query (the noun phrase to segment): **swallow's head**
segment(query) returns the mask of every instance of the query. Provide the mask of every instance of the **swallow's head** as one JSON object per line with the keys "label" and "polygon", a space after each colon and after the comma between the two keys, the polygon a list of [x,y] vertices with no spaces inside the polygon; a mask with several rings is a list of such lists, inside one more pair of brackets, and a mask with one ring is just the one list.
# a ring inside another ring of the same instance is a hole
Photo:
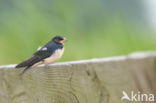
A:
{"label": "swallow's head", "polygon": [[59,36],[54,36],[56,37],[52,38],[52,42],[53,41],[60,44],[64,44],[67,40],[65,37]]}

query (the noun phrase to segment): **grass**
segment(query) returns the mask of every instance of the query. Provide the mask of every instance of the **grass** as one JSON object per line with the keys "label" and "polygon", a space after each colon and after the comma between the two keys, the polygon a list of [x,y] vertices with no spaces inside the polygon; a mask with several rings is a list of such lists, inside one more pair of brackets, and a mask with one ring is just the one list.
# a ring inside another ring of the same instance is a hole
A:
{"label": "grass", "polygon": [[63,56],[59,61],[68,61],[84,59],[97,58],[112,56],[122,55],[137,51],[155,50],[156,48],[155,38],[150,33],[148,28],[146,28],[140,24],[138,24],[137,20],[129,17],[129,20],[122,18],[127,18],[124,16],[120,16],[120,12],[110,14],[99,0],[95,2],[93,1],[85,0],[84,3],[91,3],[88,6],[80,5],[83,1],[75,2],[71,2],[49,1],[44,2],[40,0],[37,2],[29,0],[25,1],[16,1],[10,1],[0,2],[3,8],[0,11],[0,49],[0,65],[7,64],[12,64],[17,63],[31,56],[33,52],[35,52],[38,47],[44,45],[48,41],[55,35],[61,35],[66,37],[70,41],[65,44],[65,52]]}

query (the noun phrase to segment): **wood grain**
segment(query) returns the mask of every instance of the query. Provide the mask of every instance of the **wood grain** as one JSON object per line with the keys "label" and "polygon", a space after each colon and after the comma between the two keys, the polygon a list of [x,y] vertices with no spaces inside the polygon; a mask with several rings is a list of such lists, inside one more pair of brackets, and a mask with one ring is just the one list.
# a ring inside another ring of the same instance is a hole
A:
{"label": "wood grain", "polygon": [[[121,101],[122,93],[123,90],[127,92],[133,91],[137,92],[138,91],[145,93],[151,93],[156,94],[156,53],[152,52],[145,53],[137,53],[126,56],[107,58],[87,60],[69,62],[59,63],[54,64],[47,66],[41,66],[34,68],[30,70],[22,76],[18,76],[23,69],[15,69],[14,66],[16,65],[0,66],[0,103],[128,103],[128,101]],[[140,101],[136,103],[141,103]]]}

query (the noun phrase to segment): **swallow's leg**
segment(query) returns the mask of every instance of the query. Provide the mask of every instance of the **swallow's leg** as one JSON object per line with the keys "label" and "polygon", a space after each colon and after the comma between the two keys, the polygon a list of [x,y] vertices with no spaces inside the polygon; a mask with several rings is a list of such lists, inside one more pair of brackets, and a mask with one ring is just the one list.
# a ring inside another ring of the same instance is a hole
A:
{"label": "swallow's leg", "polygon": [[48,64],[45,64],[45,67],[49,69],[49,68]]}
{"label": "swallow's leg", "polygon": [[48,64],[44,61],[46,60],[42,60],[42,61],[46,68],[49,68]]}

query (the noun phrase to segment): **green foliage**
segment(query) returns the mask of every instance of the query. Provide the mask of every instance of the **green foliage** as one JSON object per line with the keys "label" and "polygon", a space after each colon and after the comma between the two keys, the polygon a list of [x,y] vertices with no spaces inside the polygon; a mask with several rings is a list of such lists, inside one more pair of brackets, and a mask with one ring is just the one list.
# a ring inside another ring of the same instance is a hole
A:
{"label": "green foliage", "polygon": [[[117,8],[120,6],[109,7],[108,4],[110,5],[112,4],[99,0],[84,0],[74,1],[70,0],[66,1],[52,0],[21,0],[23,1],[17,0],[7,0],[5,1],[0,1],[0,60],[0,64],[4,64],[17,63],[27,58],[40,46],[44,45],[48,41],[55,35],[61,35],[66,37],[69,41],[65,46],[65,53],[60,61],[67,61],[83,59],[96,58],[110,56],[121,55],[136,51],[147,50],[152,50],[156,49],[156,45],[154,42],[155,39],[153,38],[145,27],[141,25],[137,18],[133,17],[125,17],[127,8]],[[121,10],[125,9],[125,12],[121,11]]]}

